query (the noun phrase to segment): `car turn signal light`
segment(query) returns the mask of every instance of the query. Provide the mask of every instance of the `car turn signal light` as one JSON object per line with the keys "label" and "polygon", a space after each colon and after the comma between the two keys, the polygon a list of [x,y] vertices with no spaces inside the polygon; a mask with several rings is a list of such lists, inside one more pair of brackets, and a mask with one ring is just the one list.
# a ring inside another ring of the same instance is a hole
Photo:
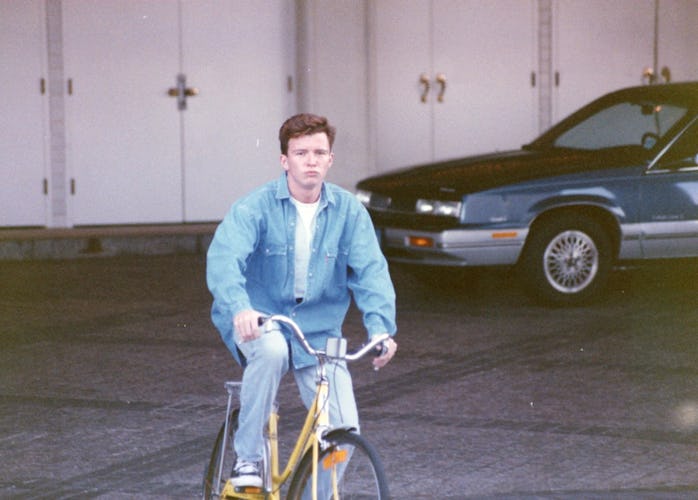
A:
{"label": "car turn signal light", "polygon": [[416,247],[429,248],[434,247],[434,242],[432,238],[419,236],[408,236],[408,245],[411,246]]}
{"label": "car turn signal light", "polygon": [[492,238],[495,239],[505,239],[516,238],[518,234],[516,231],[509,231],[507,232],[496,232],[492,233]]}

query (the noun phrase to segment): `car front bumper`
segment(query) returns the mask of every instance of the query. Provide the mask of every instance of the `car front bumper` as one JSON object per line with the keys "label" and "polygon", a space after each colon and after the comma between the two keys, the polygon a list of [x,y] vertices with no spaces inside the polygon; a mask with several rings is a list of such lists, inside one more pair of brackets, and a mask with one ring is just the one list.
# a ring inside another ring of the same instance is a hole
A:
{"label": "car front bumper", "polygon": [[479,266],[512,265],[517,262],[529,229],[455,229],[433,232],[394,228],[380,228],[378,232],[383,250],[388,261],[433,266]]}

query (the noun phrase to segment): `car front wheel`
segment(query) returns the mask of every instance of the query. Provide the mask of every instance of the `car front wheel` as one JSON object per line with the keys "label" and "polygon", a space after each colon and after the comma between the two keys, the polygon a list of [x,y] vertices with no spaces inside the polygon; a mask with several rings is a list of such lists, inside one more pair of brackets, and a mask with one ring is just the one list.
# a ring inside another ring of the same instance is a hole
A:
{"label": "car front wheel", "polygon": [[598,223],[589,217],[570,214],[566,214],[545,222],[539,227],[534,229],[525,250],[521,264],[524,277],[528,286],[539,298],[555,304],[568,305],[584,302],[597,295],[606,284],[611,265],[611,246],[609,236]]}

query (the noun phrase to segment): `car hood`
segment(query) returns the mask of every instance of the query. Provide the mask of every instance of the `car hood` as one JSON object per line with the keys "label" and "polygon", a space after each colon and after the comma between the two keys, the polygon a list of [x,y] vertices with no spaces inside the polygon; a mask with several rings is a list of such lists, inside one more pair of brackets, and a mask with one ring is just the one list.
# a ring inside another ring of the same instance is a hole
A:
{"label": "car hood", "polygon": [[357,185],[357,189],[403,198],[413,197],[457,200],[463,195],[519,182],[547,177],[641,164],[646,163],[649,157],[646,151],[640,148],[604,151],[593,151],[563,150],[558,148],[541,151],[522,150],[475,156],[401,169],[362,180]]}

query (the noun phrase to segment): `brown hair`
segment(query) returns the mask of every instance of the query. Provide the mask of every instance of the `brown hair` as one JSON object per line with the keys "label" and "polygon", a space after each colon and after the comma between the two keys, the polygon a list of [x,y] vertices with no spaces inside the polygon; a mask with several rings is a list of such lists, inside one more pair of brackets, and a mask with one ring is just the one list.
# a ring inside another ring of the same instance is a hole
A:
{"label": "brown hair", "polygon": [[335,128],[329,124],[327,118],[309,113],[303,113],[291,117],[284,122],[279,131],[279,137],[281,149],[281,153],[285,156],[288,152],[288,144],[290,139],[318,133],[325,133],[329,141],[330,149],[332,149],[336,132]]}

